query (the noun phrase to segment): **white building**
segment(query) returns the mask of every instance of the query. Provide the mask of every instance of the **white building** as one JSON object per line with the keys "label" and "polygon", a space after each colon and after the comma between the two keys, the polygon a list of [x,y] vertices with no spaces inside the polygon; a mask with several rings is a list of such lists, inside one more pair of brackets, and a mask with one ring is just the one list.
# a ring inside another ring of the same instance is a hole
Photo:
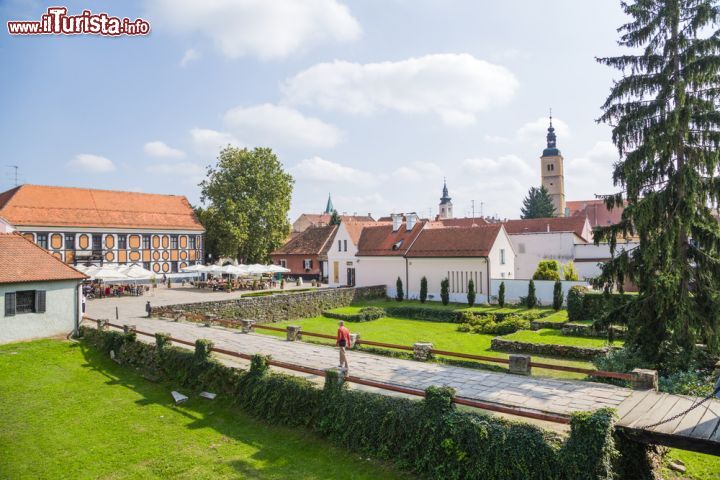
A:
{"label": "white building", "polygon": [[440,282],[447,277],[450,284],[450,296],[452,301],[466,301],[469,280],[473,279],[479,302],[489,300],[491,293],[489,289],[492,278],[512,278],[515,267],[515,252],[503,225],[497,224],[462,227],[447,227],[438,222],[418,221],[416,214],[407,214],[407,222],[403,223],[401,215],[393,215],[393,223],[363,228],[358,244],[356,277],[358,286],[385,285],[389,296],[396,296],[396,279],[401,278],[407,298],[418,298],[422,276],[427,278],[428,284],[428,299],[440,300]]}
{"label": "white building", "polygon": [[5,343],[59,335],[65,335],[76,330],[82,317],[82,296],[80,286],[86,276],[55,257],[39,246],[17,234],[0,234],[0,297],[4,303],[2,311],[3,318],[0,324],[0,343]]}
{"label": "white building", "polygon": [[566,264],[575,259],[575,245],[586,245],[591,238],[592,230],[586,217],[560,217],[505,221],[503,224],[509,235],[516,254],[514,279],[530,279],[536,270],[539,262],[543,260],[555,260],[562,264]]}
{"label": "white building", "polygon": [[358,242],[363,229],[365,226],[379,225],[375,222],[359,222],[343,220],[338,228],[327,252],[328,262],[328,283],[330,287],[353,286],[356,284],[357,260],[356,255]]}
{"label": "white building", "polygon": [[[577,244],[574,248],[574,263],[580,279],[588,280],[598,276],[601,272],[601,265],[611,259],[609,244],[605,243],[599,245],[589,244]],[[618,242],[616,246],[616,255],[625,250],[631,250],[639,246],[639,242],[632,242],[622,243]]]}

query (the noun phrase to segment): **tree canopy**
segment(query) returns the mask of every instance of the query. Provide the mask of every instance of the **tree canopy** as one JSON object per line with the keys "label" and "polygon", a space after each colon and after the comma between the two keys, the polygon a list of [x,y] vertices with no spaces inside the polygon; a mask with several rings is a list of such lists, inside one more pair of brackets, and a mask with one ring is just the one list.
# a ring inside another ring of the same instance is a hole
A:
{"label": "tree canopy", "polygon": [[221,151],[216,165],[208,167],[207,178],[200,184],[202,201],[208,204],[207,208],[197,210],[199,218],[205,227],[208,246],[216,251],[215,255],[236,257],[246,263],[267,262],[272,251],[282,245],[291,230],[288,215],[294,181],[290,175],[284,171],[280,162],[270,148],[241,149],[229,146]]}
{"label": "tree canopy", "polygon": [[627,319],[629,327],[628,347],[644,361],[663,367],[689,367],[696,343],[707,343],[710,349],[716,349],[720,283],[720,228],[712,213],[720,198],[720,179],[718,175],[720,135],[720,114],[716,107],[720,94],[720,37],[717,26],[720,13],[715,0],[639,0],[622,4],[631,21],[620,27],[620,45],[631,50],[625,55],[597,59],[601,63],[620,70],[621,78],[615,82],[605,103],[600,120],[613,126],[612,136],[620,157],[614,168],[613,179],[621,191],[605,198],[608,209],[625,205],[620,224],[598,228],[594,236],[595,242],[609,242],[614,253],[617,239],[637,233],[640,240],[639,247],[619,253],[605,265],[597,284],[609,289],[630,280],[639,288],[639,294],[615,317]]}
{"label": "tree canopy", "polygon": [[546,218],[556,216],[556,212],[550,196],[547,190],[544,186],[540,187],[531,187],[526,198],[523,201],[523,206],[521,209],[521,219]]}

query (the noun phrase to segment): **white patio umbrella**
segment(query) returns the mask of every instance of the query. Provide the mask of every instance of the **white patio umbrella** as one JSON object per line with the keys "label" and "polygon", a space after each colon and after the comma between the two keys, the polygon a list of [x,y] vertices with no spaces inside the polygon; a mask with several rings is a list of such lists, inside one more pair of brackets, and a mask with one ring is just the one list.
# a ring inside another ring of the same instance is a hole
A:
{"label": "white patio umbrella", "polygon": [[248,270],[247,266],[243,265],[227,265],[223,267],[224,273],[239,276],[248,275]]}
{"label": "white patio umbrella", "polygon": [[135,264],[126,269],[122,273],[129,278],[134,279],[149,279],[155,275],[153,272]]}
{"label": "white patio umbrella", "polygon": [[259,264],[248,265],[248,273],[257,275],[259,274],[270,273],[267,266]]}
{"label": "white patio umbrella", "polygon": [[184,266],[181,270],[182,272],[197,273],[203,273],[208,271],[209,267],[206,266],[201,264],[195,264],[197,265],[192,265],[185,267]]}
{"label": "white patio umbrella", "polygon": [[279,265],[268,265],[267,268],[269,273],[290,273],[291,271],[290,269],[283,267]]}
{"label": "white patio umbrella", "polygon": [[117,269],[106,266],[102,266],[96,271],[91,274],[87,273],[92,279],[101,280],[119,280],[126,279],[129,277],[122,273]]}

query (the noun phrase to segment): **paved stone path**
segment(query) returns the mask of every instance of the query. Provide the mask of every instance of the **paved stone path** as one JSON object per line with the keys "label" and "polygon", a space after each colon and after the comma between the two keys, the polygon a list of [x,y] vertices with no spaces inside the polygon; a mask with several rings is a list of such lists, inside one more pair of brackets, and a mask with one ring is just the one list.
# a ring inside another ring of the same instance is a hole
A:
{"label": "paved stone path", "polygon": [[[423,389],[431,385],[452,387],[456,389],[458,396],[556,414],[568,414],[574,411],[594,409],[604,407],[616,407],[632,394],[632,390],[605,384],[521,376],[385,357],[350,350],[348,357],[351,375],[365,379],[391,384]],[[193,341],[198,338],[211,339],[217,347],[247,354],[263,353],[271,355],[274,360],[322,369],[338,365],[338,354],[335,348],[302,342],[292,342],[262,334],[243,334],[238,331],[215,327],[205,327],[197,324],[136,317],[120,319],[119,324],[135,324],[139,330],[151,333],[166,332],[179,339]]]}

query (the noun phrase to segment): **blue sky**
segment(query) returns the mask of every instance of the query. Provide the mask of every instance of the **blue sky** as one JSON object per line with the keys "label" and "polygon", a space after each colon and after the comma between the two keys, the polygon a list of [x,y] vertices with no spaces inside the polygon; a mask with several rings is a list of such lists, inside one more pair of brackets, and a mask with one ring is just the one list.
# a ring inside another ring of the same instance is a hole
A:
{"label": "blue sky", "polygon": [[63,3],[72,15],[86,8],[120,17],[143,18],[151,22],[152,32],[147,37],[43,36],[8,36],[6,20],[36,20],[54,2],[0,0],[3,33],[0,37],[0,190],[12,187],[12,165],[20,165],[20,182],[184,194],[194,203],[200,201],[197,184],[223,144],[272,147],[296,181],[291,214],[322,211],[329,191],[339,212],[385,214],[395,210],[435,214],[445,175],[457,216],[470,215],[471,200],[487,215],[515,218],[528,187],[539,185],[539,158],[545,141],[548,107],[553,107],[559,146],[565,158],[567,198],[577,200],[612,191],[611,169],[616,157],[608,126],[595,123],[615,73],[595,62],[594,57],[618,53],[616,28],[625,20],[615,0],[583,1],[337,0],[136,0]]}

